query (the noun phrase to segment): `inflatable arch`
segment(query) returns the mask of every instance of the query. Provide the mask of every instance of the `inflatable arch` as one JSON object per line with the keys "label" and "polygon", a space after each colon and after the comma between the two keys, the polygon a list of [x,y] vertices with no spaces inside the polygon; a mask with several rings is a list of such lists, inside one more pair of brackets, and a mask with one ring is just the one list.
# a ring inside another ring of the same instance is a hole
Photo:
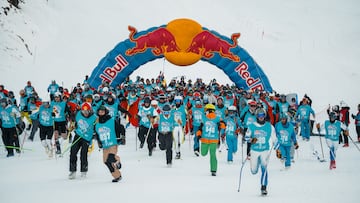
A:
{"label": "inflatable arch", "polygon": [[166,25],[151,28],[145,31],[139,32],[132,26],[127,27],[130,31],[129,38],[121,42],[102,59],[93,71],[88,80],[90,86],[97,88],[104,82],[108,82],[111,86],[115,86],[121,83],[134,71],[142,65],[148,62],[156,59],[165,57],[170,63],[180,66],[185,66],[193,64],[200,60],[206,61],[216,66],[225,72],[225,73],[236,86],[249,90],[253,90],[257,89],[272,92],[272,88],[267,77],[260,67],[248,53],[237,44],[237,40],[240,36],[240,33],[235,33],[229,38],[203,27],[195,21],[188,19],[177,19],[170,22]]}

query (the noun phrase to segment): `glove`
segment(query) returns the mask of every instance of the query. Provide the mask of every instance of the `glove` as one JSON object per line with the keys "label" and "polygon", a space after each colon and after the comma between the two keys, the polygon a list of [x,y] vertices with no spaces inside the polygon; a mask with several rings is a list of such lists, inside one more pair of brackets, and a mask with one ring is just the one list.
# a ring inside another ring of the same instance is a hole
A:
{"label": "glove", "polygon": [[202,134],[202,132],[203,131],[199,130],[196,132],[196,136],[200,138]]}
{"label": "glove", "polygon": [[177,123],[180,125],[182,125],[182,121],[179,119],[178,118]]}
{"label": "glove", "polygon": [[349,136],[349,131],[348,130],[344,130],[344,133],[342,133],[346,136]]}
{"label": "glove", "polygon": [[276,150],[276,154],[277,158],[281,159],[282,157],[281,152],[278,148],[278,150]]}
{"label": "glove", "polygon": [[298,149],[299,147],[298,143],[295,143],[294,146],[295,149]]}
{"label": "glove", "polygon": [[316,126],[316,127],[319,131],[320,127],[320,123],[317,123]]}
{"label": "glove", "polygon": [[252,138],[251,141],[252,144],[255,144],[257,142],[257,138]]}
{"label": "glove", "polygon": [[120,145],[122,144],[122,140],[119,136],[119,138],[117,138],[117,144]]}

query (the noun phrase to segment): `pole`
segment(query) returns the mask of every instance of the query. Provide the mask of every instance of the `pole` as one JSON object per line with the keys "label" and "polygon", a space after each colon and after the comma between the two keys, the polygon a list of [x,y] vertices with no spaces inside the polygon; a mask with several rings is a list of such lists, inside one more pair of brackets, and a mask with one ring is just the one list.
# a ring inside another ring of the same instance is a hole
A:
{"label": "pole", "polygon": [[237,191],[240,192],[241,183],[242,177],[242,172],[245,164],[249,156],[247,156],[242,162],[241,168],[240,169],[239,180],[238,187]]}
{"label": "pole", "polygon": [[358,146],[354,141],[350,135],[348,135],[348,136],[352,142],[358,150],[360,153],[360,148]]}
{"label": "pole", "polygon": [[[4,145],[0,145],[0,146],[4,146],[6,148],[19,149],[20,149],[20,147],[10,146]],[[33,149],[27,148],[22,148],[22,150],[35,151]]]}
{"label": "pole", "polygon": [[322,160],[320,160],[320,162],[324,162],[325,160],[324,158],[324,154],[323,149],[321,136],[320,132],[320,128],[318,128],[318,134],[320,141],[321,148],[322,154]]}
{"label": "pole", "polygon": [[79,136],[80,137],[73,142],[72,143],[72,144],[65,149],[61,155],[61,157],[74,145],[82,138]]}
{"label": "pole", "polygon": [[27,136],[26,128],[25,130],[24,128],[24,133],[25,133],[22,141],[20,145],[20,152],[19,157],[22,152],[23,146],[24,146],[25,140]]}
{"label": "pole", "polygon": [[135,137],[135,142],[136,152],[137,150],[137,141],[138,131],[138,127],[135,127],[136,132]]}
{"label": "pole", "polygon": [[[19,141],[19,134],[16,124],[17,126],[16,118],[14,115],[13,120],[15,125],[16,137],[18,143]],[[22,152],[21,151],[21,144],[19,147],[13,148],[14,149],[19,150],[20,151],[19,156],[19,158]],[[25,140],[25,136],[24,134],[24,138]],[[15,144],[16,146],[16,141]],[[24,130],[26,130],[25,128]]]}

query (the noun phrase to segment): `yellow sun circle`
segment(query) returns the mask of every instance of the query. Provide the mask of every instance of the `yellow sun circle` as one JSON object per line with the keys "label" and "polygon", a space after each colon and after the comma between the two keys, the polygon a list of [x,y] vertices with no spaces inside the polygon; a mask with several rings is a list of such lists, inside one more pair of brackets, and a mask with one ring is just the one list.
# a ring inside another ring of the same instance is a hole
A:
{"label": "yellow sun circle", "polygon": [[176,40],[176,43],[180,50],[179,52],[168,52],[164,53],[165,58],[171,63],[175,65],[181,66],[185,66],[190,65],[195,63],[201,59],[201,55],[185,51],[190,45],[194,37],[198,34],[203,31],[202,26],[194,20],[188,19],[177,19],[172,21],[167,24],[166,29],[170,31],[174,36]]}

